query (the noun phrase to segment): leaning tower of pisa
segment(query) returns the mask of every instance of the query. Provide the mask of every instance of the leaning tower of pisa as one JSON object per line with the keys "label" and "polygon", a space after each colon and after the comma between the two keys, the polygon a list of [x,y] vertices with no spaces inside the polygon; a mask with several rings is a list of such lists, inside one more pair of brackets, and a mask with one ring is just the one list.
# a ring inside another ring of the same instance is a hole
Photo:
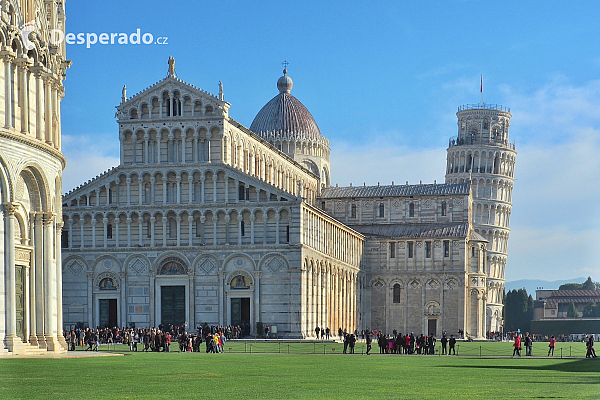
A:
{"label": "leaning tower of pisa", "polygon": [[493,105],[487,104],[466,105],[459,107],[457,114],[458,122],[458,135],[450,139],[447,155],[446,183],[471,182],[473,197],[473,229],[489,241],[486,253],[487,292],[486,300],[487,331],[502,331],[502,300],[509,233],[509,227],[512,204],[512,193],[514,181],[514,167],[516,158],[515,143],[509,139],[509,130],[511,114],[509,109],[499,105]]}

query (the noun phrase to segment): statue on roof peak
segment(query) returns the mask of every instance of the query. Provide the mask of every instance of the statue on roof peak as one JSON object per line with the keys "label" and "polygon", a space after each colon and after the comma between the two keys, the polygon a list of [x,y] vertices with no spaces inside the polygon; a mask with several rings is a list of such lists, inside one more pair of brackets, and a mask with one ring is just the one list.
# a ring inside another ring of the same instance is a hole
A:
{"label": "statue on roof peak", "polygon": [[169,66],[168,72],[168,76],[173,77],[175,77],[175,59],[171,56],[169,56],[168,64]]}

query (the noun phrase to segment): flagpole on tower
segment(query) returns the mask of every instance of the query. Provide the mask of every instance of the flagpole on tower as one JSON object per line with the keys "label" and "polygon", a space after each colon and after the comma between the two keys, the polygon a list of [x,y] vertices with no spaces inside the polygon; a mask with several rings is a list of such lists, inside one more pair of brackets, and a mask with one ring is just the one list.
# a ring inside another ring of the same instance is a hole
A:
{"label": "flagpole on tower", "polygon": [[481,73],[480,88],[482,105],[486,104],[484,103],[483,92],[483,76]]}

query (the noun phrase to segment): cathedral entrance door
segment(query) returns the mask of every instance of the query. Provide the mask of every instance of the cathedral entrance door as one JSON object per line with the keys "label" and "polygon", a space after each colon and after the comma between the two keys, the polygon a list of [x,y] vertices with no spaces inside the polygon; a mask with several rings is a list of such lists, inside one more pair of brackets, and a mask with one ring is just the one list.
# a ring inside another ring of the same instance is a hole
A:
{"label": "cathedral entrance door", "polygon": [[437,319],[428,319],[428,328],[427,335],[432,334],[435,336],[437,336]]}
{"label": "cathedral entrance door", "polygon": [[164,326],[171,324],[175,326],[183,326],[186,321],[185,286],[161,286],[161,319],[160,323]]}
{"label": "cathedral entrance door", "polygon": [[117,326],[117,299],[99,299],[99,321],[100,327],[112,327]]}
{"label": "cathedral entrance door", "polygon": [[250,323],[250,298],[231,298],[231,325],[242,325],[246,323]]}
{"label": "cathedral entrance door", "polygon": [[15,265],[15,283],[16,305],[16,333],[21,339],[25,339],[25,281],[24,273],[26,269],[19,265]]}

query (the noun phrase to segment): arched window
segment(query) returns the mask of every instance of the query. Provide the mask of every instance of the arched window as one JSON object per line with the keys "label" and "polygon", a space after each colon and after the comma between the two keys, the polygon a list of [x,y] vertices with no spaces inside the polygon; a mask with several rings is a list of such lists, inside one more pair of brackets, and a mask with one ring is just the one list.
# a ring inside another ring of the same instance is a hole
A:
{"label": "arched window", "polygon": [[113,228],[112,224],[108,224],[107,227],[107,239],[112,239],[113,235]]}
{"label": "arched window", "polygon": [[401,302],[401,288],[399,284],[395,284],[393,287],[393,303],[397,303],[396,304]]}
{"label": "arched window", "polygon": [[351,218],[356,218],[356,214],[357,208],[355,204],[352,204],[351,207]]}
{"label": "arched window", "polygon": [[148,183],[147,182],[144,186],[144,204],[150,204],[151,189],[151,185]]}
{"label": "arched window", "polygon": [[441,205],[441,214],[442,216],[446,216],[447,212],[447,204],[444,200]]}
{"label": "arched window", "polygon": [[169,218],[168,223],[168,237],[172,239],[176,238],[177,227],[176,226],[176,220],[173,218]]}
{"label": "arched window", "polygon": [[241,236],[245,236],[245,225],[244,221],[241,221]]}
{"label": "arched window", "polygon": [[414,217],[415,215],[415,208],[414,203],[411,202],[409,205],[409,217]]}
{"label": "arched window", "polygon": [[196,230],[196,237],[201,237],[202,226],[200,218],[195,220]]}
{"label": "arched window", "polygon": [[242,201],[246,200],[245,196],[246,190],[245,192],[245,187],[242,185],[240,185],[238,189],[238,192],[239,196],[238,196],[240,201]]}
{"label": "arched window", "polygon": [[200,202],[201,199],[200,192],[201,187],[199,182],[194,182],[193,186],[194,188],[193,197],[193,201]]}
{"label": "arched window", "polygon": [[380,203],[379,206],[379,217],[382,218],[384,217],[385,213],[385,208],[384,203]]}
{"label": "arched window", "polygon": [[390,254],[390,258],[395,258],[396,256],[396,246],[395,242],[390,242],[389,245]]}

